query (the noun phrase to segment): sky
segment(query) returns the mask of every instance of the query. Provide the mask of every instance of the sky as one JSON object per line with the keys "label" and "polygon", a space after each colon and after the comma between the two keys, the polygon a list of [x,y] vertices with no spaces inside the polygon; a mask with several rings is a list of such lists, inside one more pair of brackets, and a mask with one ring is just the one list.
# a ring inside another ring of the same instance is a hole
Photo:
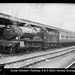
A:
{"label": "sky", "polygon": [[68,30],[75,32],[75,4],[68,3],[70,4],[66,3],[0,3],[0,12],[13,16],[29,20],[36,22],[42,23],[45,24],[55,27],[56,27]]}

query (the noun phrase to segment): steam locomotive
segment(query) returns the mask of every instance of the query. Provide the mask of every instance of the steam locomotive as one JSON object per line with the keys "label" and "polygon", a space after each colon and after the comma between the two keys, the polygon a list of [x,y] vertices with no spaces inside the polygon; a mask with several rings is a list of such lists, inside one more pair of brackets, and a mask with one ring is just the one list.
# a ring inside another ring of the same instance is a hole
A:
{"label": "steam locomotive", "polygon": [[54,30],[52,29],[39,26],[33,26],[29,25],[25,26],[27,25],[22,26],[14,25],[6,25],[8,26],[4,25],[0,25],[0,52],[2,49],[2,51],[11,53],[15,53],[15,52],[23,49],[24,50],[28,51],[29,48],[34,48],[38,50],[39,49],[45,49],[50,47],[54,47],[60,45],[60,46],[63,45],[74,45],[75,43],[75,34],[73,34],[69,33],[56,30]]}
{"label": "steam locomotive", "polygon": [[36,27],[32,27],[29,25],[30,26],[25,26],[21,27],[23,26],[11,25],[9,25],[5,26],[3,28],[3,25],[1,30],[0,28],[0,35],[1,33],[0,40],[0,47],[2,51],[6,51],[10,53],[16,53],[14,52],[20,49],[24,49],[28,50],[28,48],[42,48],[42,45],[45,39],[43,38],[45,37],[47,32],[46,32],[44,28]]}

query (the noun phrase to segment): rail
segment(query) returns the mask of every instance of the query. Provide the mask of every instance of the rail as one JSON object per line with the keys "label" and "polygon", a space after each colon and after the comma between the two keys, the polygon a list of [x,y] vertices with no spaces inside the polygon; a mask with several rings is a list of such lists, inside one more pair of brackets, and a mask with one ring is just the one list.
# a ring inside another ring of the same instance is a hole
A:
{"label": "rail", "polygon": [[58,51],[54,52],[41,55],[28,58],[27,58],[20,60],[16,61],[3,64],[5,65],[5,68],[21,68],[26,67],[26,68],[34,64],[45,61],[47,59],[51,59],[62,56],[63,55],[67,54],[71,52],[75,51],[75,47],[70,48],[66,49],[65,49],[61,51]]}

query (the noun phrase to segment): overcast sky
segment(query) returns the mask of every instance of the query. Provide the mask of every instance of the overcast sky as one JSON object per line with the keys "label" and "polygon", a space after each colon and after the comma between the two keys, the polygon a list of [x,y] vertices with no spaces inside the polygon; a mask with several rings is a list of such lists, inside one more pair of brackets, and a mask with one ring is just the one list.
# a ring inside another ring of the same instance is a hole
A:
{"label": "overcast sky", "polygon": [[60,3],[41,3],[43,4],[39,3],[41,4],[37,3],[9,3],[5,4],[7,3],[3,3],[1,4],[0,5],[0,12],[2,12],[13,16],[29,20],[36,22],[42,23],[45,24],[56,27],[61,28],[68,30],[73,31],[75,32],[75,4],[70,4],[62,3],[64,4]]}

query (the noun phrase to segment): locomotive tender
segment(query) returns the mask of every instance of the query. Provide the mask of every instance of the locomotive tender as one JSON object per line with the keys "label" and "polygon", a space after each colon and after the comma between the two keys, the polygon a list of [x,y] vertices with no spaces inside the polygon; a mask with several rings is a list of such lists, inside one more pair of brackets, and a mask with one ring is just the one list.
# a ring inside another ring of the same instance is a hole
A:
{"label": "locomotive tender", "polygon": [[35,25],[35,23],[33,24],[29,22],[29,24],[23,23],[23,25],[18,24],[20,25],[18,25],[16,21],[16,23],[12,23],[11,25],[11,23],[7,23],[6,21],[6,23],[2,22],[1,17],[0,20],[0,51],[8,52],[10,53],[14,53],[18,51],[23,49],[24,50],[28,51],[29,49],[33,48],[38,50],[39,49],[44,49],[57,46],[60,45],[58,46],[65,45],[72,45],[70,44],[74,45],[75,43],[75,33],[70,33],[65,31],[61,31],[56,29],[54,29],[47,27]]}

